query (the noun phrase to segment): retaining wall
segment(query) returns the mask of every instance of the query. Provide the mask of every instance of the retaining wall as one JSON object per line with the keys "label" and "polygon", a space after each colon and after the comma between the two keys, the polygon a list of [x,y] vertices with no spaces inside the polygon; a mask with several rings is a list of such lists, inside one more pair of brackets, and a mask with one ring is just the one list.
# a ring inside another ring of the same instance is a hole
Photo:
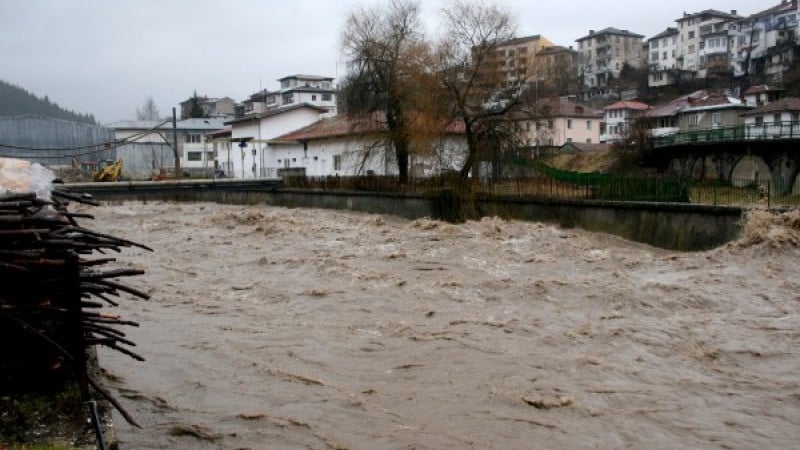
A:
{"label": "retaining wall", "polygon": [[280,188],[280,179],[263,179],[251,181],[231,180],[187,180],[152,182],[86,183],[69,185],[72,191],[89,193],[99,200],[178,201],[204,201],[237,204],[264,204],[286,207],[301,207],[346,210],[395,215],[409,219],[428,217],[434,218],[499,216],[503,218],[545,222],[613,234],[628,239],[664,248],[679,250],[702,250],[719,246],[736,238],[741,232],[742,208],[675,203],[576,201],[513,197],[479,197],[465,202],[452,195],[443,197],[455,214],[443,213],[442,196],[432,195],[304,190]]}

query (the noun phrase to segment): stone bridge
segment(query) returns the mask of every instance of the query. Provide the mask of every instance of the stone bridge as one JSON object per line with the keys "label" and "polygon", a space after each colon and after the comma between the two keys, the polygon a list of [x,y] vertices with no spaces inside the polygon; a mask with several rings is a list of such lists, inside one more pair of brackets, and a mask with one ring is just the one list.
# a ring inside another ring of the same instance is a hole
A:
{"label": "stone bridge", "polygon": [[798,183],[798,172],[800,168],[800,139],[750,140],[710,142],[683,142],[672,145],[659,145],[653,149],[649,159],[652,164],[669,173],[683,177],[698,179],[717,179],[729,181],[735,185],[743,185],[756,183],[769,186],[778,195],[800,194],[800,183]]}

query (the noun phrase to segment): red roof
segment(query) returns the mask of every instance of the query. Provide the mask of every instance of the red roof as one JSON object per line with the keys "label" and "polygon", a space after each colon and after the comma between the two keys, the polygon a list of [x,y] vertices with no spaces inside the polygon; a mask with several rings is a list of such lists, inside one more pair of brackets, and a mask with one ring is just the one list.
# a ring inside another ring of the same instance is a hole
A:
{"label": "red roof", "polygon": [[[307,126],[272,139],[271,142],[278,143],[288,143],[302,141],[325,139],[347,136],[375,134],[384,133],[388,130],[384,119],[377,115],[370,117],[361,117],[357,118],[346,116],[339,116],[320,120]],[[462,121],[452,121],[440,131],[451,134],[463,134],[465,130]]]}
{"label": "red roof", "polygon": [[627,109],[640,111],[644,111],[648,110],[653,109],[653,107],[644,103],[635,101],[619,101],[615,103],[604,108],[604,110],[623,110]]}
{"label": "red roof", "polygon": [[742,116],[750,116],[780,112],[800,112],[800,98],[791,97],[787,97],[782,99],[769,103],[742,114]]}

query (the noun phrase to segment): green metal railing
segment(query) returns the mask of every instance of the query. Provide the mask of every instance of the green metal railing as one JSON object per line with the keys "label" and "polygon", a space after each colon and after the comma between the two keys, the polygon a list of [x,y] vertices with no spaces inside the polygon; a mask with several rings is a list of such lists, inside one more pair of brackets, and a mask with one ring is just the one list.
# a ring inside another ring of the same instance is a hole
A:
{"label": "green metal railing", "polygon": [[683,131],[653,138],[654,148],[681,144],[723,142],[729,141],[791,139],[800,139],[800,122],[792,121],[766,122],[759,124],[749,124],[727,127],[720,127]]}

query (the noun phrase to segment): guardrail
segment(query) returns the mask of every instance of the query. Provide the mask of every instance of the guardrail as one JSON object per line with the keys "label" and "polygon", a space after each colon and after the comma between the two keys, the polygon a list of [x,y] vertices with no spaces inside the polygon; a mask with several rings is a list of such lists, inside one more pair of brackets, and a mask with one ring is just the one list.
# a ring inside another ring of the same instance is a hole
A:
{"label": "guardrail", "polygon": [[719,127],[707,129],[698,129],[669,134],[653,138],[653,146],[657,148],[674,145],[701,143],[710,143],[731,141],[756,140],[800,139],[800,122],[791,121],[783,122],[766,122],[759,124],[749,124],[727,127]]}

